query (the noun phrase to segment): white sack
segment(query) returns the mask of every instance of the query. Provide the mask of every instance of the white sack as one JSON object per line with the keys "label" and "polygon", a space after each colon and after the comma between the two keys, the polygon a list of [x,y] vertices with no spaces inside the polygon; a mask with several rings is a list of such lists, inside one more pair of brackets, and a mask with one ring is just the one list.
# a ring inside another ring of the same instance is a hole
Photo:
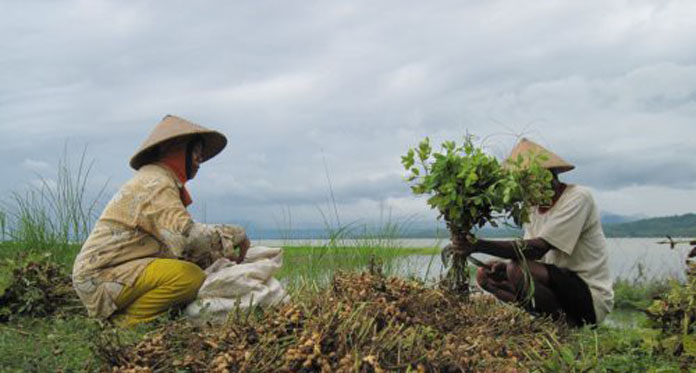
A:
{"label": "white sack", "polygon": [[250,248],[243,262],[239,264],[224,258],[218,260],[205,270],[207,277],[198,292],[196,300],[187,306],[185,313],[192,319],[203,319],[217,321],[224,321],[227,313],[238,308],[246,308],[250,306],[269,306],[285,302],[288,298],[281,284],[273,276],[282,266],[282,249],[263,247],[259,246]]}

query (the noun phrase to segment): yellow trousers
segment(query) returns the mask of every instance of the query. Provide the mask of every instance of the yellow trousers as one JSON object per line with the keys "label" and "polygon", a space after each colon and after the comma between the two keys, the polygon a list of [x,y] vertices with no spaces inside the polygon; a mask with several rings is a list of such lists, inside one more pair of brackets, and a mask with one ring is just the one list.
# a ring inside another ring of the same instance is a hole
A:
{"label": "yellow trousers", "polygon": [[126,327],[152,320],[164,313],[173,305],[192,301],[196,296],[198,290],[205,279],[205,274],[198,266],[190,262],[172,259],[154,259],[143,271],[131,287],[125,286],[115,301],[118,311],[111,317],[115,324],[122,327]]}

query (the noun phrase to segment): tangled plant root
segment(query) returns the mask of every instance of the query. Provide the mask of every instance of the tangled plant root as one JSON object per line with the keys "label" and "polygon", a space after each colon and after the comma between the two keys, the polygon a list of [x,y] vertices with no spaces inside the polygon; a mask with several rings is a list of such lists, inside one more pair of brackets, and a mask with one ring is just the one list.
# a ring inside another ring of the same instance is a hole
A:
{"label": "tangled plant root", "polygon": [[367,273],[356,274],[338,273],[329,287],[299,303],[290,303],[277,308],[251,314],[233,313],[223,327],[196,327],[182,320],[149,333],[138,345],[108,350],[120,356],[102,356],[113,372],[160,372],[182,370],[201,372],[227,372],[246,371],[269,372],[337,372],[432,371],[450,372],[467,371],[509,371],[526,370],[536,367],[536,361],[529,360],[526,353],[532,349],[540,356],[547,355],[548,347],[543,341],[548,337],[558,338],[565,330],[548,319],[533,319],[522,311],[503,305],[488,297],[472,297],[468,302],[410,280]]}

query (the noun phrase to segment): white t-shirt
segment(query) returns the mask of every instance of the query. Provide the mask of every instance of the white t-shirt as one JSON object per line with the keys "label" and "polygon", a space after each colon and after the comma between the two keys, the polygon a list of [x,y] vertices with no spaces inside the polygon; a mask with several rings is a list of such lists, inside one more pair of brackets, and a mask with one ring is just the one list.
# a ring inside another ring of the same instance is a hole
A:
{"label": "white t-shirt", "polygon": [[566,189],[552,208],[541,215],[536,207],[530,214],[530,222],[524,225],[525,231],[525,239],[542,238],[559,250],[551,249],[540,261],[573,271],[587,284],[591,293],[597,322],[601,322],[613,308],[613,293],[612,278],[609,271],[606,241],[601,225],[599,212],[590,191],[586,188],[576,185],[567,185]]}

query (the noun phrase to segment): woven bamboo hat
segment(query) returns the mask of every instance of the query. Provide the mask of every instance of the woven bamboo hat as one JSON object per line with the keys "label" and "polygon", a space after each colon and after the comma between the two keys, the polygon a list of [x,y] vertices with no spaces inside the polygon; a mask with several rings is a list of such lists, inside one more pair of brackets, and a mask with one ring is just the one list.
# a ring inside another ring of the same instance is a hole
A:
{"label": "woven bamboo hat", "polygon": [[539,160],[541,166],[550,170],[555,170],[557,173],[568,172],[576,167],[566,161],[559,156],[536,143],[525,138],[522,138],[512,151],[508,158],[506,159],[505,164],[509,166],[511,163],[516,161],[520,155],[523,157],[522,167],[526,167],[529,163],[530,156],[537,156],[542,155],[547,159],[543,160]]}
{"label": "woven bamboo hat", "polygon": [[222,151],[227,143],[226,137],[218,131],[212,130],[193,123],[185,119],[171,115],[167,115],[162,120],[153,130],[137,151],[130,159],[130,166],[137,170],[145,164],[151,161],[153,157],[157,155],[157,150],[159,146],[173,140],[180,139],[197,135],[202,137],[204,142],[203,151],[203,163]]}

